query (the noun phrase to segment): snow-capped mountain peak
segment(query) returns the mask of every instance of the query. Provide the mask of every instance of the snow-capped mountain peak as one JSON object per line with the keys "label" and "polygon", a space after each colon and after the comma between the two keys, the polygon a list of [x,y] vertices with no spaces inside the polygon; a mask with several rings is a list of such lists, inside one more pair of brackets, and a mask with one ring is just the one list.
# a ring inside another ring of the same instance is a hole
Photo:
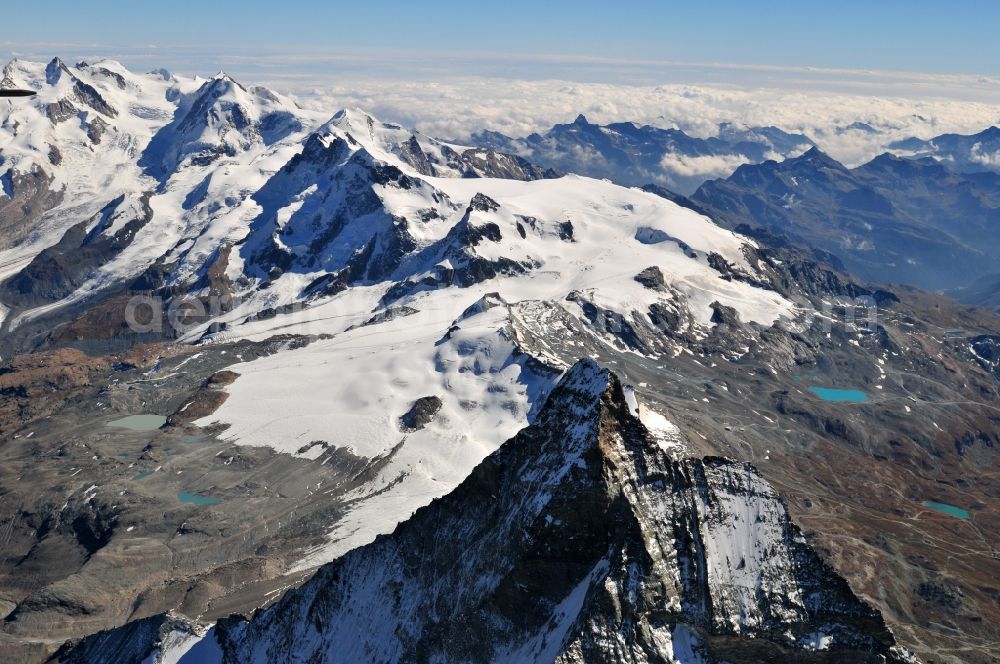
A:
{"label": "snow-capped mountain peak", "polygon": [[256,145],[274,143],[304,127],[294,114],[296,107],[291,101],[263,88],[247,88],[225,73],[221,72],[204,82],[197,90],[183,97],[172,123],[161,130],[149,147],[145,161],[155,175],[168,176],[185,162],[203,166],[220,157],[232,157],[248,151]]}

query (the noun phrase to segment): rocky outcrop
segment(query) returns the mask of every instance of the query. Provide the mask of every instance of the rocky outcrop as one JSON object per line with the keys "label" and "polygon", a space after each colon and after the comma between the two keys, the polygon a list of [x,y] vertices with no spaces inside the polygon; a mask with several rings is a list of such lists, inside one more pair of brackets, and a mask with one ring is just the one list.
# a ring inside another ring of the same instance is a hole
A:
{"label": "rocky outcrop", "polygon": [[978,335],[969,340],[969,348],[976,362],[986,370],[994,374],[1000,381],[1000,335]]}
{"label": "rocky outcrop", "polygon": [[399,418],[401,427],[405,431],[414,431],[425,428],[431,421],[441,408],[443,402],[439,397],[431,395],[417,399],[409,410]]}
{"label": "rocky outcrop", "polygon": [[63,191],[51,188],[55,179],[41,167],[35,166],[26,172],[20,172],[10,169],[0,175],[0,191],[7,195],[0,197],[0,251],[15,246],[33,230],[44,213],[63,202]]}
{"label": "rocky outcrop", "polygon": [[167,425],[173,427],[181,427],[193,421],[214,413],[227,400],[228,394],[222,389],[233,383],[240,376],[236,372],[225,370],[213,374],[188,398],[184,404],[173,413],[167,417]]}
{"label": "rocky outcrop", "polygon": [[489,148],[469,148],[460,151],[454,148],[427,137],[421,137],[432,149],[436,148],[438,155],[426,151],[417,135],[412,135],[408,140],[395,147],[394,154],[422,175],[435,176],[446,176],[452,173],[457,173],[464,177],[493,177],[520,180],[533,180],[561,176],[557,170],[540,168],[522,157],[497,151]]}

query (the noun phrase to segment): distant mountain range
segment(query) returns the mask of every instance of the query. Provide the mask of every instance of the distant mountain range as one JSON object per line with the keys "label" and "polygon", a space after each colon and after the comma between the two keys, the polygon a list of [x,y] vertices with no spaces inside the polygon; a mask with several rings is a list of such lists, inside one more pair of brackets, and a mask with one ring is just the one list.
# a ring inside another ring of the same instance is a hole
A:
{"label": "distant mountain range", "polygon": [[905,159],[886,153],[859,167],[850,170],[815,147],[802,156],[778,162],[741,166],[729,179],[706,182],[690,199],[718,220],[732,227],[747,222],[837,255],[851,272],[873,282],[910,284],[930,291],[962,287],[996,270],[1000,244],[1000,173],[956,173],[932,157]]}
{"label": "distant mountain range", "polygon": [[1000,274],[991,274],[980,278],[968,286],[949,290],[948,294],[961,302],[974,305],[988,307],[1000,313]]}
{"label": "distant mountain range", "polygon": [[891,143],[888,148],[902,156],[924,157],[929,156],[940,160],[957,172],[972,173],[985,171],[1000,172],[1000,127],[992,126],[979,133],[970,135],[946,134],[927,140],[911,138]]}
{"label": "distant mountain range", "polygon": [[690,194],[706,179],[727,176],[739,165],[800,154],[814,145],[805,135],[788,133],[775,127],[759,127],[741,128],[728,124],[721,125],[717,136],[705,138],[692,137],[679,129],[658,127],[627,122],[604,125],[592,124],[581,114],[571,124],[557,124],[543,134],[535,133],[523,138],[513,138],[494,131],[484,131],[472,135],[472,142],[479,146],[520,155],[542,166],[597,178],[606,178],[625,186],[640,186],[647,183],[655,183],[683,194]]}

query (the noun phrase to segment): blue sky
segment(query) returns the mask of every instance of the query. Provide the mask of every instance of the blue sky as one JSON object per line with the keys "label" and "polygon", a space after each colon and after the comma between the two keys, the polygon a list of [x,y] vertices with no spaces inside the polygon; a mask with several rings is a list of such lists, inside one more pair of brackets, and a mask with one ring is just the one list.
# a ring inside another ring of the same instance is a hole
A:
{"label": "blue sky", "polygon": [[243,0],[236,2],[176,0],[168,3],[51,1],[4,3],[0,55],[59,53],[68,58],[95,53],[116,57],[133,66],[149,62],[186,69],[212,66],[289,68],[293,64],[325,62],[327,66],[408,68],[419,75],[446,69],[500,76],[565,76],[568,70],[585,79],[613,79],[633,69],[675,66],[677,62],[885,70],[935,73],[1000,74],[1000,46],[995,34],[1000,22],[1000,2],[957,0],[941,2],[883,0],[823,2],[751,1],[682,2],[556,2],[508,0],[480,4],[474,0],[332,2],[313,0]]}

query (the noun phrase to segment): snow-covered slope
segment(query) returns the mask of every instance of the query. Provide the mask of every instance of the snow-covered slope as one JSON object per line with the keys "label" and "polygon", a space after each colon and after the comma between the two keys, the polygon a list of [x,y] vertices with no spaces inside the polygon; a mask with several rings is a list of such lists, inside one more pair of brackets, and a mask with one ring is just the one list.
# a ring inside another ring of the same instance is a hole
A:
{"label": "snow-covered slope", "polygon": [[[395,531],[323,568],[303,586],[248,620],[226,619],[206,633],[172,628],[158,645],[146,639],[151,661],[252,662],[611,662],[904,661],[879,613],[853,595],[845,582],[817,557],[788,517],[780,499],[751,466],[715,458],[678,461],[663,451],[635,416],[618,379],[587,359],[574,366],[552,393],[537,420],[482,463],[448,496],[421,510]],[[98,637],[106,643],[144,642],[137,627]],[[63,655],[67,663],[93,649],[88,643]]]}
{"label": "snow-covered slope", "polygon": [[10,275],[28,264],[43,248],[54,245],[70,229],[81,226],[84,232],[110,237],[118,230],[112,225],[101,226],[101,210],[122,196],[133,199],[145,194],[152,214],[112,252],[104,252],[98,264],[74,281],[71,293],[52,298],[41,307],[24,306],[24,319],[114,287],[138,275],[163,256],[169,262],[185,261],[189,270],[176,273],[182,280],[202,266],[202,262],[235,225],[245,224],[251,213],[240,213],[246,198],[293,153],[296,138],[321,119],[300,110],[290,101],[262,88],[245,89],[223,73],[211,79],[180,79],[164,72],[136,76],[111,60],[69,67],[57,59],[46,65],[15,61],[6,66],[12,77],[40,91],[31,103],[6,104],[0,136],[4,176],[15,180],[37,170],[44,173],[56,204],[35,211],[32,232],[9,243],[0,254],[0,262]]}
{"label": "snow-covered slope", "polygon": [[[40,249],[52,244],[67,227],[91,216],[119,195],[139,193],[148,187],[141,183],[136,162],[153,133],[172,116],[172,106],[166,95],[173,82],[156,77],[134,75],[110,60],[71,68],[57,58],[46,64],[14,60],[3,69],[4,85],[17,85],[39,90],[33,100],[6,100],[0,104],[0,175],[6,183],[0,197],[0,216],[5,232],[0,244],[0,277],[11,274]],[[33,173],[49,193],[45,198],[34,195],[25,176]],[[14,216],[15,206],[28,202],[28,214]]]}

